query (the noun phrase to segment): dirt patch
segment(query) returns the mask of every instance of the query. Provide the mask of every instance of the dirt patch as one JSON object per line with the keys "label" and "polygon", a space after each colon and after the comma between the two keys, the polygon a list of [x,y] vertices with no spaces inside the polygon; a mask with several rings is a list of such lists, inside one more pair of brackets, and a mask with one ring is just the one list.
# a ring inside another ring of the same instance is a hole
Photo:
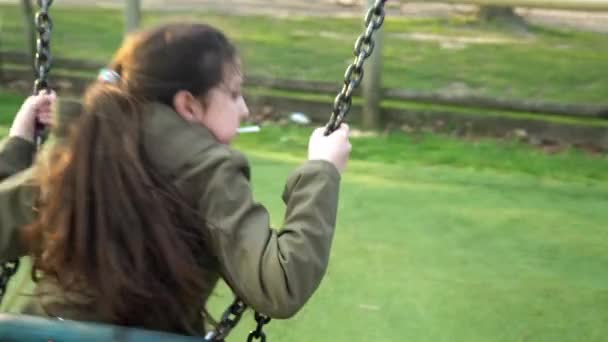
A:
{"label": "dirt patch", "polygon": [[413,32],[415,33],[394,33],[389,36],[408,41],[433,42],[438,43],[442,48],[453,49],[465,48],[470,45],[493,45],[529,43],[532,39],[513,39],[504,37],[480,36],[482,35],[472,36],[449,36],[427,33]]}

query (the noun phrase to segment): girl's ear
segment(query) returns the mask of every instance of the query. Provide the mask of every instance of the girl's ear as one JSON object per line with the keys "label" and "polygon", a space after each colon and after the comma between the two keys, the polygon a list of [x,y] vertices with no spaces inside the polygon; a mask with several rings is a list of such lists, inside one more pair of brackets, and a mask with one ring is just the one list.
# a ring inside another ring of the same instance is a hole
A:
{"label": "girl's ear", "polygon": [[177,113],[183,118],[187,121],[192,122],[200,122],[204,114],[204,107],[200,100],[194,96],[188,91],[184,90],[180,90],[174,95],[173,102],[173,106]]}

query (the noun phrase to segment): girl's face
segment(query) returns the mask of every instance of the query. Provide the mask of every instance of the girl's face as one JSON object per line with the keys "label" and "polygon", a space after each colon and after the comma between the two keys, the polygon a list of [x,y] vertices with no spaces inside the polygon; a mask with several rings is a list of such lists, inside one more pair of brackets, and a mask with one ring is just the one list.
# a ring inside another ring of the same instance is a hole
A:
{"label": "girl's face", "polygon": [[242,95],[241,89],[243,81],[242,73],[236,68],[229,68],[227,70],[224,82],[209,91],[204,102],[204,112],[201,118],[201,123],[208,128],[220,143],[229,144],[236,137],[238,129],[242,120],[246,119],[249,115],[249,110]]}

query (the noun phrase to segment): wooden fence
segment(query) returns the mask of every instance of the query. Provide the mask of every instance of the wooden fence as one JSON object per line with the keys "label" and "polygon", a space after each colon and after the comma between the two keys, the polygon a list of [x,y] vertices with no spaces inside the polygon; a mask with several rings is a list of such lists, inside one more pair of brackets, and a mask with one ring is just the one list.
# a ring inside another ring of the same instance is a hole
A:
{"label": "wooden fence", "polygon": [[[455,95],[436,92],[421,92],[411,90],[382,88],[382,100],[395,100],[408,102],[467,108],[472,108],[514,112],[536,113],[540,116],[544,115],[572,117],[581,119],[590,118],[608,120],[608,105],[565,104],[538,100],[498,98],[470,95]],[[248,76],[246,85],[265,89],[325,95],[334,97],[339,89],[340,84],[334,83],[279,79]],[[55,79],[58,75],[74,84],[83,84],[91,80],[96,71],[105,66],[97,62],[58,58],[54,62],[53,73]],[[31,66],[26,64],[29,59],[26,54],[15,52],[0,52],[0,58],[7,67],[2,68],[2,73],[6,75],[11,74],[25,79],[32,78]],[[354,94],[360,96],[360,90]]]}

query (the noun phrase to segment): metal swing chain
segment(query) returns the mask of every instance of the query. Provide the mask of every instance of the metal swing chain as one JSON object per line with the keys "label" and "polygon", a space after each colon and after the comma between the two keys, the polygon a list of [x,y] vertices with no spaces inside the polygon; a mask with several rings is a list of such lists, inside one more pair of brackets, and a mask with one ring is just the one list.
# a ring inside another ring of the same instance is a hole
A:
{"label": "metal swing chain", "polygon": [[214,331],[209,332],[205,337],[204,341],[213,342],[218,342],[223,341],[228,336],[231,331],[238,323],[241,319],[244,312],[246,311],[247,307],[240,299],[236,298],[223,314],[221,319]]}
{"label": "metal swing chain", "polygon": [[[377,0],[367,13],[365,20],[366,31],[356,40],[354,51],[355,61],[346,69],[343,86],[336,98],[333,105],[333,111],[325,134],[329,134],[338,128],[344,119],[352,104],[352,95],[363,79],[363,66],[365,61],[373,52],[374,47],[373,34],[382,26],[385,16],[384,5],[387,0]],[[49,90],[48,75],[51,69],[52,61],[50,42],[53,24],[48,12],[54,0],[38,0],[39,9],[35,19],[38,35],[35,65],[36,80],[34,86],[33,93],[37,94],[42,90]],[[215,331],[210,333],[205,337],[205,341],[222,341],[239,322],[247,307],[238,297],[223,315]],[[255,318],[257,324],[256,329],[250,332],[247,339],[248,342],[255,340],[266,341],[266,336],[263,330],[264,325],[270,322],[270,318],[256,311]],[[0,300],[2,300],[9,278],[16,273],[19,264],[18,260],[13,262],[8,262],[3,265],[0,277]],[[37,123],[35,139],[38,148],[42,143],[43,137],[43,126]]]}
{"label": "metal swing chain", "polygon": [[[34,70],[36,78],[33,90],[34,95],[38,94],[40,91],[49,89],[48,80],[48,75],[51,68],[52,58],[50,48],[50,42],[53,23],[49,15],[49,10],[52,4],[53,0],[38,0],[39,11],[35,15],[35,24],[38,35],[34,65]],[[2,263],[0,274],[0,302],[2,301],[10,278],[17,272],[19,265],[19,259]],[[39,149],[42,144],[44,137],[44,125],[37,121],[35,129],[35,138],[36,148]]]}
{"label": "metal swing chain", "polygon": [[[204,341],[213,342],[217,342],[224,341],[234,327],[238,324],[247,308],[246,304],[237,297],[234,301],[223,314],[221,319],[214,331],[208,333],[205,337]],[[250,342],[256,339],[261,339],[262,342],[266,341],[266,336],[262,330],[264,325],[270,322],[270,318],[255,311],[255,317],[257,325],[255,330],[249,333],[247,341]]]}
{"label": "metal swing chain", "polygon": [[6,291],[6,288],[10,279],[17,271],[19,264],[19,260],[13,260],[15,261],[6,262],[2,265],[1,269],[0,280],[0,303]]}
{"label": "metal swing chain", "polygon": [[[52,63],[52,58],[50,45],[53,23],[49,14],[49,10],[54,0],[38,0],[38,5],[40,8],[35,17],[35,23],[38,35],[34,65],[34,70],[36,78],[33,89],[33,94],[36,95],[43,90],[50,91],[48,80],[48,75],[51,69]],[[35,143],[38,150],[41,146],[45,137],[45,126],[36,120],[35,135]]]}
{"label": "metal swing chain", "polygon": [[363,79],[364,73],[363,66],[366,59],[372,55],[375,44],[373,39],[373,35],[383,24],[385,17],[385,11],[384,7],[386,0],[376,0],[375,4],[371,6],[366,15],[365,20],[365,31],[357,38],[354,48],[354,61],[347,67],[342,88],[336,97],[333,106],[333,110],[329,121],[326,127],[325,135],[328,135],[339,128],[349,110],[352,104],[352,95]]}
{"label": "metal swing chain", "polygon": [[271,320],[271,318],[262,314],[255,312],[255,319],[257,323],[256,328],[256,329],[250,332],[247,339],[247,342],[251,342],[255,340],[260,340],[261,342],[265,342],[266,340],[266,336],[263,330],[264,325],[268,324]]}
{"label": "metal swing chain", "polygon": [[[355,61],[346,68],[344,79],[344,83],[334,102],[332,114],[326,128],[325,134],[327,135],[339,128],[350,108],[352,104],[352,95],[361,82],[364,74],[363,67],[365,60],[370,57],[373,52],[375,44],[373,39],[373,35],[383,24],[385,17],[384,5],[387,0],[376,0],[375,4],[368,10],[365,19],[365,31],[356,41],[354,49]],[[236,298],[232,305],[225,312],[215,331],[211,332],[205,337],[205,341],[223,341],[224,339],[237,324],[246,310],[246,306],[240,299]],[[250,332],[246,342],[251,342],[255,340],[266,341],[266,336],[263,331],[263,327],[270,322],[271,318],[255,311],[256,329]]]}

